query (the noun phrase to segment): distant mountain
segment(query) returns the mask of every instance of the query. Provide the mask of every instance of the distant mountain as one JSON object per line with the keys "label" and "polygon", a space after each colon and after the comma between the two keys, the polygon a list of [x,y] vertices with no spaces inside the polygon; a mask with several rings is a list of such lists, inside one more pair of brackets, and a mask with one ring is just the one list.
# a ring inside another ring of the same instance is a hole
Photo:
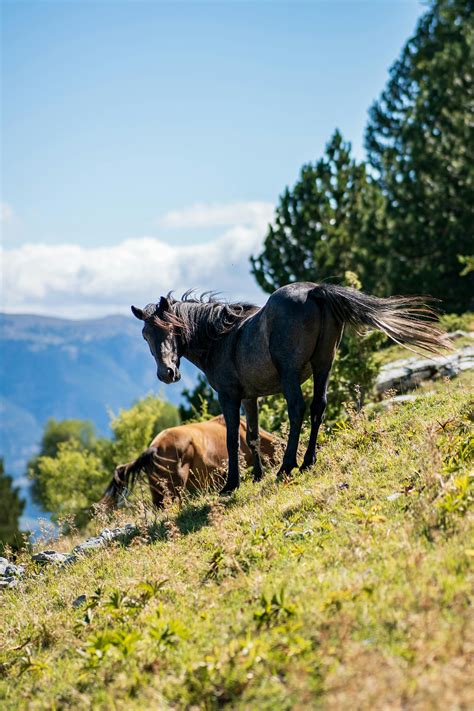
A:
{"label": "distant mountain", "polygon": [[113,316],[90,320],[70,320],[30,315],[12,315],[0,314],[1,353],[0,358],[0,418],[1,424],[0,453],[5,459],[5,468],[22,486],[26,462],[37,449],[45,422],[49,417],[91,419],[103,435],[108,432],[109,412],[129,407],[135,400],[153,391],[177,405],[184,387],[192,386],[196,378],[196,369],[186,361],[181,362],[182,379],[177,385],[163,386],[157,381],[155,364],[141,335],[140,325],[133,317]]}

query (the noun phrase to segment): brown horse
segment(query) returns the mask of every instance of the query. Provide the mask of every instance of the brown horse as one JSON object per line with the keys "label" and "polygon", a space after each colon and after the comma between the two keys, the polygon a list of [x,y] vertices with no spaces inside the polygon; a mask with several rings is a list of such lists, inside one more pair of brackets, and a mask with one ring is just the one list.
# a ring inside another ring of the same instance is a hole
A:
{"label": "brown horse", "polygon": [[[138,474],[143,471],[147,474],[153,502],[157,507],[162,507],[164,498],[167,494],[174,498],[179,496],[185,490],[192,492],[212,489],[224,482],[226,476],[222,472],[227,463],[226,428],[224,417],[220,415],[208,421],[183,425],[163,430],[154,438],[149,447],[136,460],[116,467],[113,478],[100,503],[110,508],[116,505],[125,489],[132,486]],[[268,432],[260,430],[260,448],[262,454],[272,466],[275,462],[275,451],[278,441]],[[248,466],[252,464],[251,444],[245,421],[241,417],[240,426],[240,449]]]}

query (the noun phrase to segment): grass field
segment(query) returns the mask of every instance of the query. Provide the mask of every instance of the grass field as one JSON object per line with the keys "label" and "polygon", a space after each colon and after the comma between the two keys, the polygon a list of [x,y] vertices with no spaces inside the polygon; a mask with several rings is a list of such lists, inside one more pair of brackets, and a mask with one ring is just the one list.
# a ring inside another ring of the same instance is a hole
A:
{"label": "grass field", "polygon": [[[472,608],[474,544],[472,518],[473,479],[468,466],[472,453],[472,375],[466,374],[451,383],[439,383],[434,394],[420,396],[415,402],[354,414],[330,436],[323,437],[317,464],[311,471],[279,486],[269,474],[260,485],[246,481],[240,490],[225,501],[210,493],[159,515],[153,525],[136,511],[143,533],[127,545],[105,549],[60,572],[50,568],[40,575],[30,562],[30,579],[21,589],[7,591],[0,597],[0,708],[5,709],[218,709],[474,709],[472,674],[474,627]],[[79,594],[87,596],[82,606],[72,606]]]}

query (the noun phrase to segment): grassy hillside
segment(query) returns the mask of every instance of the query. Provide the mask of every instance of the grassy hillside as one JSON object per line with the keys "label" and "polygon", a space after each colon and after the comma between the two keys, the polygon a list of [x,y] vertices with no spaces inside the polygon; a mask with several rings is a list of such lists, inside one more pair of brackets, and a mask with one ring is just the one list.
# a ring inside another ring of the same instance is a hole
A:
{"label": "grassy hillside", "polygon": [[[279,486],[270,475],[258,486],[247,480],[236,494],[224,501],[212,494],[188,501],[182,508],[172,507],[153,524],[137,511],[134,518],[143,524],[143,534],[127,545],[103,550],[60,572],[49,569],[20,588],[3,593],[0,600],[1,627],[0,705],[4,709],[80,708],[109,709],[179,708],[296,709],[465,709],[474,707],[474,693],[468,667],[474,640],[472,608],[472,480],[469,476],[472,375],[466,374],[451,383],[438,384],[435,394],[419,397],[415,402],[358,414],[322,443],[317,464],[311,471]],[[84,605],[72,606],[79,594],[87,596]]]}

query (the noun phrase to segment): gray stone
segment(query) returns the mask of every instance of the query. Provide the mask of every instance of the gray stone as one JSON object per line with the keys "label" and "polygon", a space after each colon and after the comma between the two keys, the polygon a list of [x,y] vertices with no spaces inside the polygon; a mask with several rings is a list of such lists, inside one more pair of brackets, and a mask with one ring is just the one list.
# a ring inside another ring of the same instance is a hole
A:
{"label": "gray stone", "polygon": [[103,540],[107,541],[111,541],[114,540],[114,532],[109,529],[105,529],[100,533],[99,538],[105,539]]}
{"label": "gray stone", "polygon": [[9,564],[6,568],[4,574],[6,576],[22,576],[24,573],[24,566],[20,565],[18,566],[11,564]]}
{"label": "gray stone", "polygon": [[[88,539],[74,548],[72,553],[62,553],[52,550],[41,551],[31,556],[32,560],[41,564],[55,564],[59,570],[77,561],[79,556],[106,546],[115,540],[119,540],[125,538],[135,535],[138,531],[137,527],[132,523],[128,523],[121,527],[117,527],[112,530],[106,528],[97,536]],[[15,565],[9,562],[7,558],[0,557],[0,589],[6,589],[11,587],[15,587],[24,575],[25,569],[23,565]],[[78,605],[83,603],[85,596],[79,596],[75,602]],[[308,531],[303,533],[308,536]]]}
{"label": "gray stone", "polygon": [[73,601],[72,606],[75,608],[79,607],[85,603],[87,598],[88,597],[84,594],[83,594],[79,596]]}
{"label": "gray stone", "polygon": [[73,550],[74,553],[79,554],[85,553],[91,550],[94,550],[102,547],[107,543],[102,538],[98,537],[91,537],[82,543],[76,546]]}
{"label": "gray stone", "polygon": [[77,558],[77,556],[71,553],[72,554],[68,554],[62,564],[62,567],[64,567],[73,563],[76,562]]}
{"label": "gray stone", "polygon": [[32,556],[32,560],[39,563],[44,564],[61,564],[65,562],[68,558],[68,554],[61,553],[50,550],[42,551]]}
{"label": "gray stone", "polygon": [[455,331],[448,333],[448,335],[451,340],[455,340],[459,338],[474,338],[474,332],[469,332],[459,329]]}
{"label": "gray stone", "polygon": [[474,347],[467,346],[447,356],[434,356],[430,358],[419,358],[413,357],[394,361],[382,367],[376,380],[375,388],[380,397],[385,391],[393,389],[399,393],[415,388],[421,383],[425,381],[442,377],[455,377],[459,372],[474,368]]}
{"label": "gray stone", "polygon": [[306,529],[303,531],[297,531],[291,530],[286,532],[284,535],[286,538],[303,539],[314,534],[312,529]]}
{"label": "gray stone", "polygon": [[0,576],[2,576],[6,574],[6,570],[8,569],[10,565],[9,561],[5,558],[0,558]]}
{"label": "gray stone", "polygon": [[385,498],[388,501],[394,501],[401,497],[403,494],[399,492],[395,492]]}

